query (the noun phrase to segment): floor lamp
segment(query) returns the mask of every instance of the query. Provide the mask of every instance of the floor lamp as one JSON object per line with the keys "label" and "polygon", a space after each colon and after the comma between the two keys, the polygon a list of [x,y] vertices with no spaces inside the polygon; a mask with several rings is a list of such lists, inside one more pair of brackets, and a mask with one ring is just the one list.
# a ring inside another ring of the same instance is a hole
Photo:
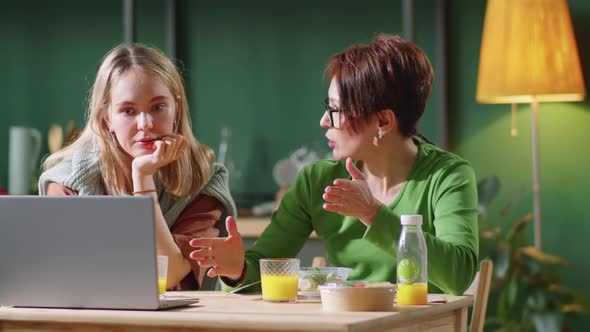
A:
{"label": "floor lamp", "polygon": [[541,251],[541,213],[540,198],[541,188],[539,178],[538,147],[538,107],[540,102],[582,101],[585,95],[585,87],[569,11],[566,0],[488,0],[487,5],[481,46],[476,100],[481,103],[505,103],[509,104],[530,103],[532,115],[532,149],[534,236],[535,247]]}

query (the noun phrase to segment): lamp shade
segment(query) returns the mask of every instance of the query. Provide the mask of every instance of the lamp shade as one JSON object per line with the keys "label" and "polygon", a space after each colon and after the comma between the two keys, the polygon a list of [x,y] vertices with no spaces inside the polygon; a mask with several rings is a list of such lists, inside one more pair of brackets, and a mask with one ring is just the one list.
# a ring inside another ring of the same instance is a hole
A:
{"label": "lamp shade", "polygon": [[476,100],[482,103],[529,103],[533,101],[576,101],[583,100],[585,95],[585,87],[569,11],[566,0],[488,0],[481,46]]}

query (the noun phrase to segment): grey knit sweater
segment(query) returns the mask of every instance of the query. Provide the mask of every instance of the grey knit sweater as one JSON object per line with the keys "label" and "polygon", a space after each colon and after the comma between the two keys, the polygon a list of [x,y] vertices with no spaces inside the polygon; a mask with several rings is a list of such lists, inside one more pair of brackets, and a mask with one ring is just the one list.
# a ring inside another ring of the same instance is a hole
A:
{"label": "grey knit sweater", "polygon": [[[46,195],[46,189],[49,182],[55,182],[75,191],[80,195],[105,195],[106,193],[102,178],[99,158],[94,154],[83,152],[76,152],[70,160],[65,160],[44,172],[39,179],[39,195]],[[237,213],[235,205],[230,195],[228,184],[228,171],[222,164],[213,164],[212,174],[205,186],[199,193],[217,198],[224,206],[221,217],[217,225],[220,230],[220,236],[227,235],[224,225],[225,217],[231,215],[235,217]],[[191,195],[177,199],[168,193],[157,181],[156,188],[158,192],[158,198],[162,212],[168,226],[172,227],[182,212],[194,199],[197,195]]]}

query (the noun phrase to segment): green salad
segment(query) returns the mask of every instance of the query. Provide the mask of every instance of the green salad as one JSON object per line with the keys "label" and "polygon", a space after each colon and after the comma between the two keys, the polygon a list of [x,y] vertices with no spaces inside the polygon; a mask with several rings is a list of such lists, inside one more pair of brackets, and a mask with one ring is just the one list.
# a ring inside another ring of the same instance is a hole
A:
{"label": "green salad", "polygon": [[346,281],[348,274],[353,270],[349,268],[326,267],[324,268],[310,267],[312,268],[302,268],[299,274],[299,291],[304,292],[318,292],[317,286],[330,282],[341,282]]}

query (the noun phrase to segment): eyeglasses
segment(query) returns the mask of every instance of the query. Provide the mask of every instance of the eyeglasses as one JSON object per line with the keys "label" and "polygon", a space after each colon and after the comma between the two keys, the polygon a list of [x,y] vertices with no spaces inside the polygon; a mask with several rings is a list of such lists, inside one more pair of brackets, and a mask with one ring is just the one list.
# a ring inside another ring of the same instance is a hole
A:
{"label": "eyeglasses", "polygon": [[327,97],[325,100],[325,111],[329,116],[330,123],[330,127],[335,128],[337,128],[336,127],[334,119],[335,118],[333,114],[336,113],[337,113],[336,118],[338,121],[339,126],[341,123],[341,119],[339,113],[342,111],[338,109],[334,109],[330,108],[329,101],[329,100]]}

